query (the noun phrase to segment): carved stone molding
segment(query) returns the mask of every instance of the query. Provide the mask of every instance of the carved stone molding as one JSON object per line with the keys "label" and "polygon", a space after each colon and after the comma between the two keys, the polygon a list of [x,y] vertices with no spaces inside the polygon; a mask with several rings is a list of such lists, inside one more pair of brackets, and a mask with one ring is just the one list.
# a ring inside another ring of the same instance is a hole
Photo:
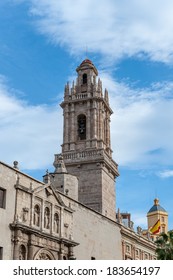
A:
{"label": "carved stone molding", "polygon": [[34,260],[55,260],[55,258],[51,252],[45,249],[40,249],[36,254],[34,257]]}

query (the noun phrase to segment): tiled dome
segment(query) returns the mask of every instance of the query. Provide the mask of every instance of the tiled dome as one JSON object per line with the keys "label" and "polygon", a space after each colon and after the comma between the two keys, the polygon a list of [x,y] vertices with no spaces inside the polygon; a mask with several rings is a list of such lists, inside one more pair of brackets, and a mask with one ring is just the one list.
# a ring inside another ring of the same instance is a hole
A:
{"label": "tiled dome", "polygon": [[84,64],[92,64],[93,65],[92,61],[88,59],[84,59],[86,60],[83,60],[81,64],[80,65],[80,66]]}
{"label": "tiled dome", "polygon": [[154,204],[148,212],[149,213],[157,211],[166,212],[166,210],[162,207],[159,205],[159,201],[157,198],[154,200]]}

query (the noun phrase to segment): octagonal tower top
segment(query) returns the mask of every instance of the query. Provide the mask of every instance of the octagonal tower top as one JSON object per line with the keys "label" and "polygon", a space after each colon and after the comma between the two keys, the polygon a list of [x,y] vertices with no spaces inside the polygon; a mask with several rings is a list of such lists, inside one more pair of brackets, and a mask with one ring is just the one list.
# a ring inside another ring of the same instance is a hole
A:
{"label": "octagonal tower top", "polygon": [[86,58],[87,59],[83,60],[81,64],[77,67],[76,71],[79,72],[81,69],[81,71],[85,71],[87,69],[92,69],[96,75],[97,77],[98,73],[98,72],[95,66],[92,61]]}

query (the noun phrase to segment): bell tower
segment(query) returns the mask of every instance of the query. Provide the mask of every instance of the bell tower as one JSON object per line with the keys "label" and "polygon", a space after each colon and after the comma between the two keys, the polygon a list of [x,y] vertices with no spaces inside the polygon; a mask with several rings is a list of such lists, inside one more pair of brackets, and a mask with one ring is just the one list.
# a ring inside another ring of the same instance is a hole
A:
{"label": "bell tower", "polygon": [[[102,83],[98,76],[98,72],[95,66],[89,59],[85,59],[76,70],[77,72],[77,78],[70,88],[69,83],[66,84],[64,94],[64,101],[60,104],[63,109],[64,122],[63,135],[62,154],[68,172],[78,177],[79,183],[79,201],[89,207],[115,220],[115,179],[119,174],[117,165],[113,160],[110,139],[110,115],[113,113],[109,105],[108,91],[105,88],[104,95],[102,91]],[[59,155],[55,155],[55,165],[58,160]]]}

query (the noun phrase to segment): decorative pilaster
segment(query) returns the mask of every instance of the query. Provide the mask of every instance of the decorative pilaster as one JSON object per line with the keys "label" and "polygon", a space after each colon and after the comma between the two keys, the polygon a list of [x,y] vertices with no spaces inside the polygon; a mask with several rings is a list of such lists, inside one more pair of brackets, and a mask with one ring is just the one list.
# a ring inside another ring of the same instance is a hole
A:
{"label": "decorative pilaster", "polygon": [[63,209],[61,206],[60,211],[60,237],[63,238],[64,234],[64,222],[63,213]]}
{"label": "decorative pilaster", "polygon": [[52,234],[54,230],[54,208],[52,204],[51,205],[51,209],[50,222],[50,233]]}
{"label": "decorative pilaster", "polygon": [[13,258],[14,260],[18,260],[19,258],[19,238],[16,237],[14,241],[14,253]]}
{"label": "decorative pilaster", "polygon": [[41,230],[43,230],[44,226],[44,204],[42,199],[41,204],[41,219],[40,217],[41,223]]}
{"label": "decorative pilaster", "polygon": [[92,143],[92,147],[96,147],[97,132],[97,122],[96,124],[97,116],[96,105],[96,101],[93,101],[93,128],[92,132],[93,130],[92,135],[92,140],[93,138]]}
{"label": "decorative pilaster", "polygon": [[69,137],[68,138],[69,134],[69,115],[68,108],[68,104],[66,104],[64,111],[64,151],[68,151],[68,147]]}
{"label": "decorative pilaster", "polygon": [[106,126],[106,146],[108,146],[109,140],[109,123],[108,116],[108,112],[106,112],[106,118],[105,122]]}
{"label": "decorative pilaster", "polygon": [[61,242],[60,246],[59,259],[62,260],[63,260],[64,252],[64,244],[62,243]]}
{"label": "decorative pilaster", "polygon": [[71,126],[70,141],[70,150],[75,150],[75,114],[74,105],[72,102],[71,107]]}
{"label": "decorative pilaster", "polygon": [[74,257],[73,246],[70,246],[69,249],[69,253],[68,251],[69,256],[69,260],[76,260],[75,255]]}
{"label": "decorative pilaster", "polygon": [[90,133],[91,129],[91,122],[90,107],[90,100],[88,100],[87,103],[87,121],[86,126],[87,124],[86,130],[87,128],[86,132],[87,130],[86,140],[87,140],[86,144],[86,148],[90,148],[90,143],[91,137]]}
{"label": "decorative pilaster", "polygon": [[34,254],[34,245],[30,244],[28,247],[28,260],[33,260]]}

